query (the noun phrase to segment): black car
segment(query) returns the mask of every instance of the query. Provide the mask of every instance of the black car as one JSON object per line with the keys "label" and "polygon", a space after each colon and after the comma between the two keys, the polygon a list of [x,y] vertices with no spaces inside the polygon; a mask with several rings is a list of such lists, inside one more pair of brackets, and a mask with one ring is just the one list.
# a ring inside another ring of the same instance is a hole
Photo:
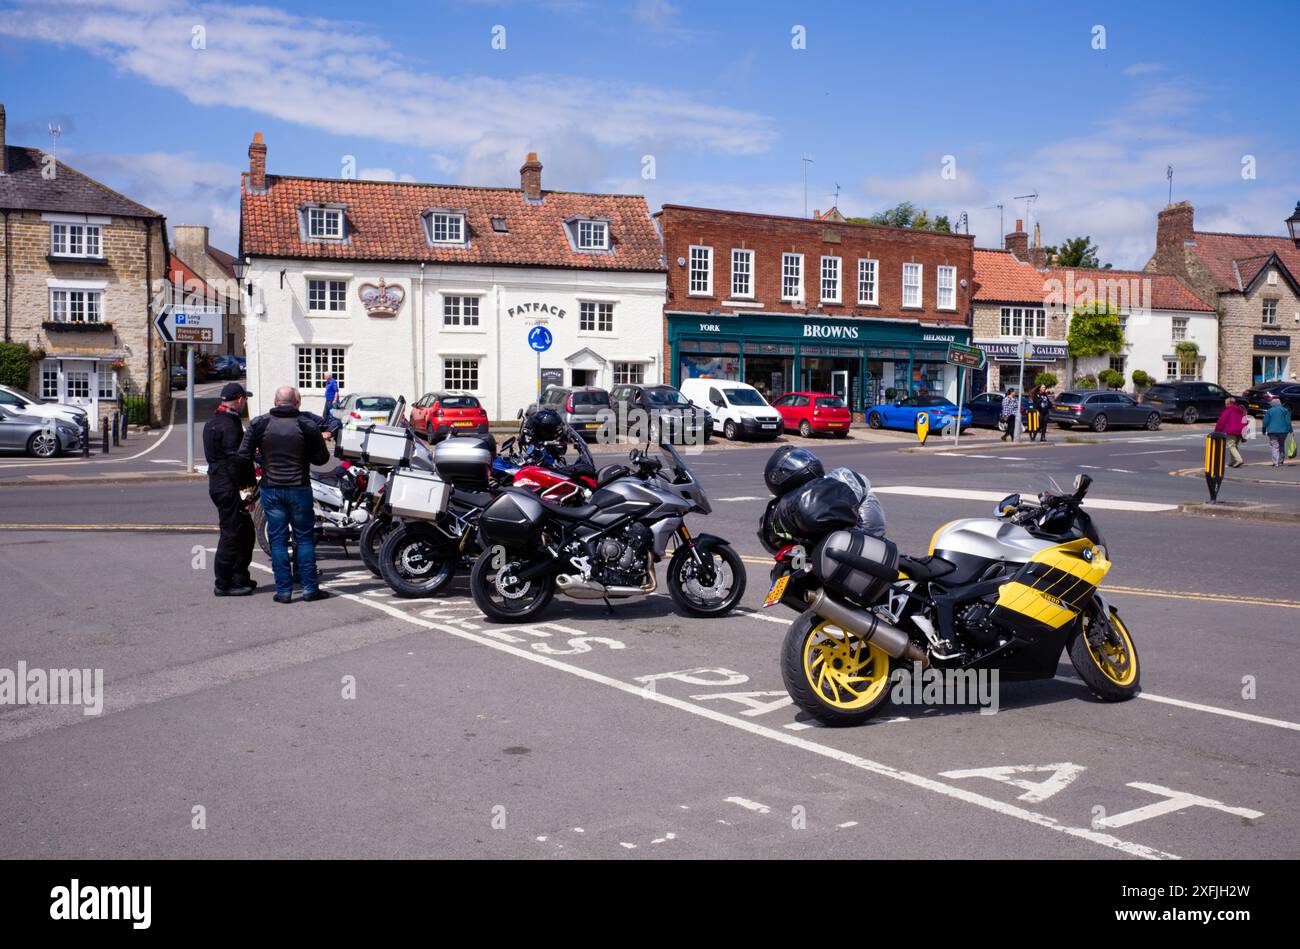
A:
{"label": "black car", "polygon": [[706,441],[712,435],[713,421],[710,413],[694,405],[674,386],[663,384],[651,385],[625,384],[616,386],[611,390],[610,401],[617,414],[617,426],[620,434],[634,433],[655,442],[659,441],[661,430],[673,443]]}
{"label": "black car", "polygon": [[[996,392],[986,392],[975,397],[966,404],[972,414],[972,426],[1002,429],[1000,424],[1002,403],[1005,394]],[[1024,425],[1029,401],[1028,397],[1022,397],[1020,410],[1022,425]]]}
{"label": "black car", "polygon": [[1161,422],[1160,412],[1153,407],[1139,403],[1123,392],[1104,390],[1100,391],[1064,392],[1053,398],[1048,418],[1066,430],[1078,425],[1090,428],[1097,433],[1113,427],[1142,427],[1152,431],[1158,430]]}
{"label": "black car", "polygon": [[1214,383],[1181,381],[1156,383],[1141,396],[1140,403],[1158,410],[1162,419],[1177,419],[1189,424],[1205,419],[1217,419],[1231,393]]}
{"label": "black car", "polygon": [[1240,400],[1250,415],[1261,416],[1270,407],[1272,398],[1278,398],[1289,408],[1293,419],[1300,418],[1300,383],[1289,381],[1274,381],[1264,383],[1247,390],[1244,397]]}

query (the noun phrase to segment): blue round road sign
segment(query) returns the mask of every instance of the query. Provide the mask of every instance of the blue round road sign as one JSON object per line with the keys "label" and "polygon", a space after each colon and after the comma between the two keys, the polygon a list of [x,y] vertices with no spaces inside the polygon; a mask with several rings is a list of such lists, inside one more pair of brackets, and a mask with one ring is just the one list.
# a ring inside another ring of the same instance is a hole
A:
{"label": "blue round road sign", "polygon": [[551,332],[546,328],[542,326],[535,326],[529,331],[527,339],[531,348],[540,353],[546,351],[551,347],[553,340]]}

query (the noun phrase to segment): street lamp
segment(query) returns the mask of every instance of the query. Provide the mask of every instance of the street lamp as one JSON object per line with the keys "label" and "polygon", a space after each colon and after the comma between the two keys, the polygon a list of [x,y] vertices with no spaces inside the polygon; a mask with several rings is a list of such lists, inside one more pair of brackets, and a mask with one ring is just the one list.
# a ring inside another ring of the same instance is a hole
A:
{"label": "street lamp", "polygon": [[[236,281],[242,283],[247,275],[249,268],[249,263],[247,258],[236,260],[232,267]],[[247,293],[251,295],[252,290],[251,281],[247,287]]]}
{"label": "street lamp", "polygon": [[1287,226],[1290,237],[1300,247],[1300,201],[1298,201],[1294,212],[1285,222]]}

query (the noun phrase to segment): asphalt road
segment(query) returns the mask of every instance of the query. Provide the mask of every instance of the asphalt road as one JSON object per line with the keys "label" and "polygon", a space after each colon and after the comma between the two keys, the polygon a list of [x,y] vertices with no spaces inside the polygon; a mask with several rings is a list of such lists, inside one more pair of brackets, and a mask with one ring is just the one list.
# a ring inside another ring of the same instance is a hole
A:
{"label": "asphalt road", "polygon": [[[1170,431],[1108,435],[1101,444],[985,445],[971,453],[901,452],[895,444],[819,445],[827,465],[851,463],[879,486],[892,536],[903,550],[923,553],[934,528],[953,517],[986,515],[994,497],[1089,470],[1096,518],[1116,565],[1105,584],[1133,633],[1143,660],[1143,696],[1120,706],[1095,702],[1064,664],[1056,681],[1001,685],[999,712],[896,706],[859,729],[825,729],[795,713],[781,685],[777,654],[791,613],[760,610],[768,568],[754,533],[765,498],[760,469],[768,448],[709,452],[691,459],[716,508],[695,526],[730,538],[747,559],[749,587],[740,613],[708,623],[678,616],[666,595],[605,607],[557,600],[539,625],[503,628],[483,621],[460,579],[438,600],[402,601],[335,549],[323,563],[335,600],[276,606],[267,587],[241,601],[211,597],[210,532],[185,531],[213,516],[201,484],[0,487],[0,524],[135,525],[131,530],[0,531],[1,668],[103,668],[106,705],[98,717],[62,706],[0,709],[1,856],[360,857],[728,857],[1295,858],[1300,852],[1296,761],[1300,747],[1300,592],[1294,591],[1292,524],[1189,517],[1169,508],[1206,497],[1203,481],[1168,474],[1201,463],[1203,432]],[[1238,482],[1228,488],[1279,511],[1296,509],[1297,487]]]}

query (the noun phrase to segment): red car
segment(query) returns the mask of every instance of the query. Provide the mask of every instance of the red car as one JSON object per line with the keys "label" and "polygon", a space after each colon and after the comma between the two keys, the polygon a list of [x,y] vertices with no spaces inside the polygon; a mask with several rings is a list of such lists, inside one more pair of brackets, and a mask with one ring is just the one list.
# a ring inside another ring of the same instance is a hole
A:
{"label": "red car", "polygon": [[843,398],[829,393],[804,391],[788,393],[771,403],[781,416],[786,430],[797,429],[801,436],[809,437],[817,433],[830,433],[841,438],[848,437],[851,420],[851,414]]}
{"label": "red car", "polygon": [[465,394],[446,392],[434,392],[425,395],[410,408],[410,427],[418,434],[422,434],[430,440],[436,435],[446,434],[453,430],[486,433],[490,430],[487,414],[476,397]]}

